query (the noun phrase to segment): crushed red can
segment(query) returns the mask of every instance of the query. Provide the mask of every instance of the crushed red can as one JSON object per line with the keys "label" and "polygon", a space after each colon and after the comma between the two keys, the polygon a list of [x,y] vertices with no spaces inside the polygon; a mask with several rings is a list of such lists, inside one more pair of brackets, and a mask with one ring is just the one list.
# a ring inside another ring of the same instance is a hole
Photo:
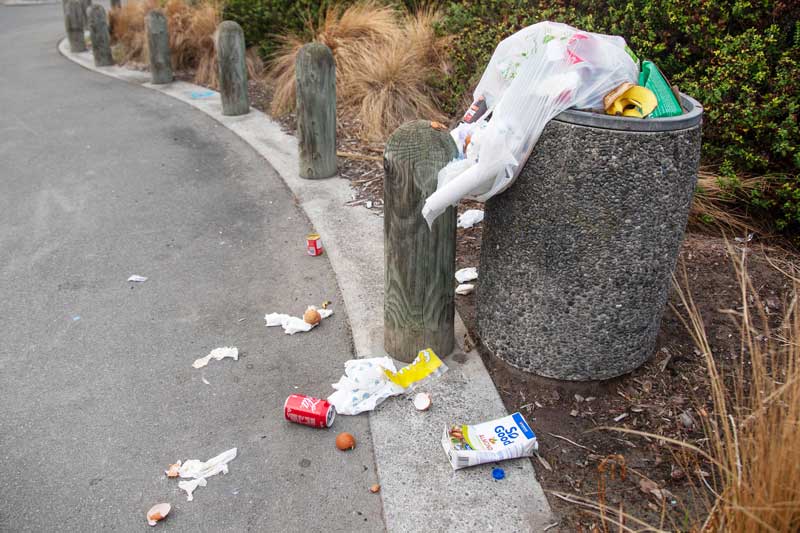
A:
{"label": "crushed red can", "polygon": [[322,243],[320,235],[316,233],[311,233],[306,236],[308,254],[312,256],[317,256],[322,255],[323,251]]}
{"label": "crushed red can", "polygon": [[286,420],[316,428],[325,428],[332,426],[336,412],[335,407],[326,400],[314,398],[309,396],[298,394],[292,394],[286,400],[284,406],[284,413]]}

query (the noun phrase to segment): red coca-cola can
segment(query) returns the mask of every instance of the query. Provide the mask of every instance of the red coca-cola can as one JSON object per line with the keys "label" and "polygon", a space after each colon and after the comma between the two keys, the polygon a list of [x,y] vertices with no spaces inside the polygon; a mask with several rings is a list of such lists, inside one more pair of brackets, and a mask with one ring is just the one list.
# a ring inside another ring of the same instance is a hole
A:
{"label": "red coca-cola can", "polygon": [[322,255],[323,251],[322,243],[320,235],[316,233],[311,233],[306,236],[308,254],[312,256],[317,256]]}
{"label": "red coca-cola can", "polygon": [[336,412],[335,407],[326,400],[314,398],[309,396],[297,394],[292,394],[286,400],[284,406],[284,413],[286,420],[316,428],[326,428],[332,426]]}

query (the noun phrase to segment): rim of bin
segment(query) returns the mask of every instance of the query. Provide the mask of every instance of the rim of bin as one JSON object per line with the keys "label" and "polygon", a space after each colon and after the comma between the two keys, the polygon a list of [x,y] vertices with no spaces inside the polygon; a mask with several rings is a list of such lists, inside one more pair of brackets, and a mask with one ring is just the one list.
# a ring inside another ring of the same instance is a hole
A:
{"label": "rim of bin", "polygon": [[599,113],[569,109],[556,116],[554,120],[565,123],[619,131],[654,132],[672,131],[692,128],[700,124],[702,119],[703,109],[702,105],[694,99],[680,92],[681,104],[685,112],[680,116],[650,119],[645,119],[607,115]]}

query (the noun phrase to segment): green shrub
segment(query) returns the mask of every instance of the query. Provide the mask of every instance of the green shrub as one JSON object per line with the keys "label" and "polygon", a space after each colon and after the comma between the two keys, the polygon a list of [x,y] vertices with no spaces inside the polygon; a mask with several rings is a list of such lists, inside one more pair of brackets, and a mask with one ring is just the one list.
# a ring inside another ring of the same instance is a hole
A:
{"label": "green shrub", "polygon": [[269,57],[276,47],[275,36],[290,33],[302,34],[309,30],[309,22],[316,22],[332,2],[328,0],[226,0],[223,10],[224,19],[235,21],[241,25],[243,29],[247,46],[258,46],[264,58]]}

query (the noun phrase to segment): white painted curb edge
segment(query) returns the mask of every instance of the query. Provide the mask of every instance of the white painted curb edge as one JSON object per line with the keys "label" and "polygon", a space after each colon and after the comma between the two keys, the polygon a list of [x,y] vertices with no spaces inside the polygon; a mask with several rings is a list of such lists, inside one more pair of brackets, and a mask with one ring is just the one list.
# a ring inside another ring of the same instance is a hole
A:
{"label": "white painted curb edge", "polygon": [[[524,459],[502,463],[509,475],[499,486],[490,476],[491,464],[453,472],[441,448],[439,431],[445,424],[478,422],[507,415],[502,401],[478,353],[459,354],[458,362],[447,361],[450,369],[434,386],[434,408],[421,419],[418,413],[409,413],[410,403],[400,400],[386,402],[369,416],[386,526],[389,532],[438,531],[450,529],[456,524],[459,529],[523,531],[538,532],[553,521],[549,505],[529,461]],[[296,138],[282,131],[278,123],[254,108],[247,115],[232,117],[222,115],[220,95],[216,92],[208,96],[208,88],[178,81],[164,85],[151,85],[149,73],[117,66],[95,67],[91,52],[71,53],[66,39],[62,39],[57,48],[64,57],[90,70],[169,95],[203,112],[232,131],[259,153],[278,173],[294,195],[316,231],[321,234],[324,246],[342,293],[357,357],[386,355],[383,346],[383,306],[384,274],[383,219],[367,209],[348,207],[343,204],[353,199],[349,181],[344,179],[307,180],[299,177]],[[456,314],[456,334],[461,349],[465,331],[462,320]]]}

